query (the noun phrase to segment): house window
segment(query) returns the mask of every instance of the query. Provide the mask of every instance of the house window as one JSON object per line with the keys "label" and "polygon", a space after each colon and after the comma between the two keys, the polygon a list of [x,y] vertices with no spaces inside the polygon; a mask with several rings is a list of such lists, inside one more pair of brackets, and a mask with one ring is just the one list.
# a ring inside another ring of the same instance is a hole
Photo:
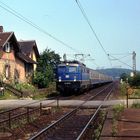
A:
{"label": "house window", "polygon": [[9,79],[10,75],[10,65],[5,65],[5,75],[6,79]]}
{"label": "house window", "polygon": [[10,43],[8,41],[5,45],[5,52],[9,53],[11,51],[10,48]]}
{"label": "house window", "polygon": [[14,77],[15,83],[18,83],[19,81],[19,76],[20,78],[19,72],[16,68],[14,72]]}
{"label": "house window", "polygon": [[25,71],[26,75],[25,73],[26,77],[27,77],[31,75],[32,75],[33,69],[33,65],[31,64],[26,64],[25,67]]}

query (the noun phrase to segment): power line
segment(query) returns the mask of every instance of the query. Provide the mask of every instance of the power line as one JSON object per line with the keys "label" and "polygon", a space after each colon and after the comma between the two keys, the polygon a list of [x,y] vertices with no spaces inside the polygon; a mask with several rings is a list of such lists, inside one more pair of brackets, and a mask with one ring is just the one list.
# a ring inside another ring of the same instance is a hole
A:
{"label": "power line", "polygon": [[92,31],[93,34],[97,40],[99,44],[103,50],[105,54],[106,54],[111,66],[112,66],[112,64],[110,60],[107,52],[103,46],[103,45],[100,40],[95,31],[93,28],[93,27],[90,22],[85,12],[85,11],[82,6],[79,0],[75,0],[82,14],[89,26]]}
{"label": "power line", "polygon": [[[79,51],[67,44],[59,39],[53,35],[49,33],[34,23],[27,18],[22,15],[7,5],[1,1],[0,0],[0,4],[1,2],[0,7],[11,14],[23,21],[25,22],[39,31],[43,33],[56,41],[68,48],[74,51],[79,52]],[[5,5],[3,7],[1,4]]]}
{"label": "power line", "polygon": [[133,67],[124,62],[117,58],[109,54],[109,56],[110,56],[114,59],[125,65],[126,65],[131,68],[133,68]]}
{"label": "power line", "polygon": [[[0,1],[1,5],[0,3],[0,7],[9,13],[13,15],[23,21],[39,31],[50,37],[61,44],[68,48],[69,48],[75,52],[82,53],[80,51],[74,48],[62,41],[46,31],[37,25],[27,18],[15,10],[11,8],[11,7],[4,3],[5,2]],[[3,5],[5,6],[2,6]]]}
{"label": "power line", "polygon": [[[112,59],[110,58],[110,60],[120,60],[120,59],[123,59],[133,54],[132,53],[130,53],[126,55],[125,56],[119,57],[117,59]],[[108,55],[112,56],[116,54],[108,54]],[[120,54],[118,54],[120,56]],[[122,54],[121,55],[122,55]]]}

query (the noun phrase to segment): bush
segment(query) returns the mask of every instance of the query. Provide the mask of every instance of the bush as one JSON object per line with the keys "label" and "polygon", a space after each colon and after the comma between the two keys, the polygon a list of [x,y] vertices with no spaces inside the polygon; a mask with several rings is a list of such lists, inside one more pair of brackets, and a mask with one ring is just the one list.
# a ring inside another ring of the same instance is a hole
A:
{"label": "bush", "polygon": [[133,77],[129,78],[129,82],[130,86],[135,86],[136,87],[140,86],[140,74],[137,74],[132,78]]}
{"label": "bush", "polygon": [[140,108],[140,103],[133,103],[132,106],[132,108]]}
{"label": "bush", "polygon": [[33,85],[26,83],[20,83],[19,85],[19,83],[14,86],[14,87],[19,90],[24,91],[29,91],[34,92],[35,91],[35,87]]}

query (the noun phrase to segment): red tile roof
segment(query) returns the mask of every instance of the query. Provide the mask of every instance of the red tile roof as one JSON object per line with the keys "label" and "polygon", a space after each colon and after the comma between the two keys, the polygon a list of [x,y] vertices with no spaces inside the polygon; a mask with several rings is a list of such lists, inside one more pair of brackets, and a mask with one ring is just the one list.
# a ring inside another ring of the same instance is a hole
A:
{"label": "red tile roof", "polygon": [[36,62],[27,56],[22,53],[18,53],[16,54],[18,58],[19,58],[23,61],[27,63],[33,64],[37,64],[37,62]]}
{"label": "red tile roof", "polygon": [[14,46],[16,51],[16,56],[23,61],[27,63],[33,64],[37,64],[37,62],[36,62],[29,57],[28,57],[27,53],[28,55],[32,50],[34,46],[34,48],[37,56],[38,54],[39,56],[38,50],[36,44],[36,42],[34,41],[29,41],[17,42],[17,40],[14,34],[14,32],[0,32],[0,47],[2,47],[11,39],[15,41],[16,45]]}
{"label": "red tile roof", "polygon": [[13,34],[13,32],[4,32],[0,33],[0,46],[4,46],[5,44],[10,38]]}
{"label": "red tile roof", "polygon": [[35,40],[28,40],[26,41],[19,41],[20,49],[21,47],[21,52],[29,56],[29,55],[33,50],[33,48],[38,58],[39,56],[39,54]]}

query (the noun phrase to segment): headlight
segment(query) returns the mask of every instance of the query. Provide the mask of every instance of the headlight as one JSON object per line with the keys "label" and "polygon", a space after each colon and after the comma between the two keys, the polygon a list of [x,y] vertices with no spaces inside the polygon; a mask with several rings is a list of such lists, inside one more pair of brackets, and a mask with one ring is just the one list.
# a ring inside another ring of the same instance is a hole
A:
{"label": "headlight", "polygon": [[61,82],[61,77],[59,77],[59,82]]}
{"label": "headlight", "polygon": [[74,81],[76,81],[76,76],[74,76]]}

